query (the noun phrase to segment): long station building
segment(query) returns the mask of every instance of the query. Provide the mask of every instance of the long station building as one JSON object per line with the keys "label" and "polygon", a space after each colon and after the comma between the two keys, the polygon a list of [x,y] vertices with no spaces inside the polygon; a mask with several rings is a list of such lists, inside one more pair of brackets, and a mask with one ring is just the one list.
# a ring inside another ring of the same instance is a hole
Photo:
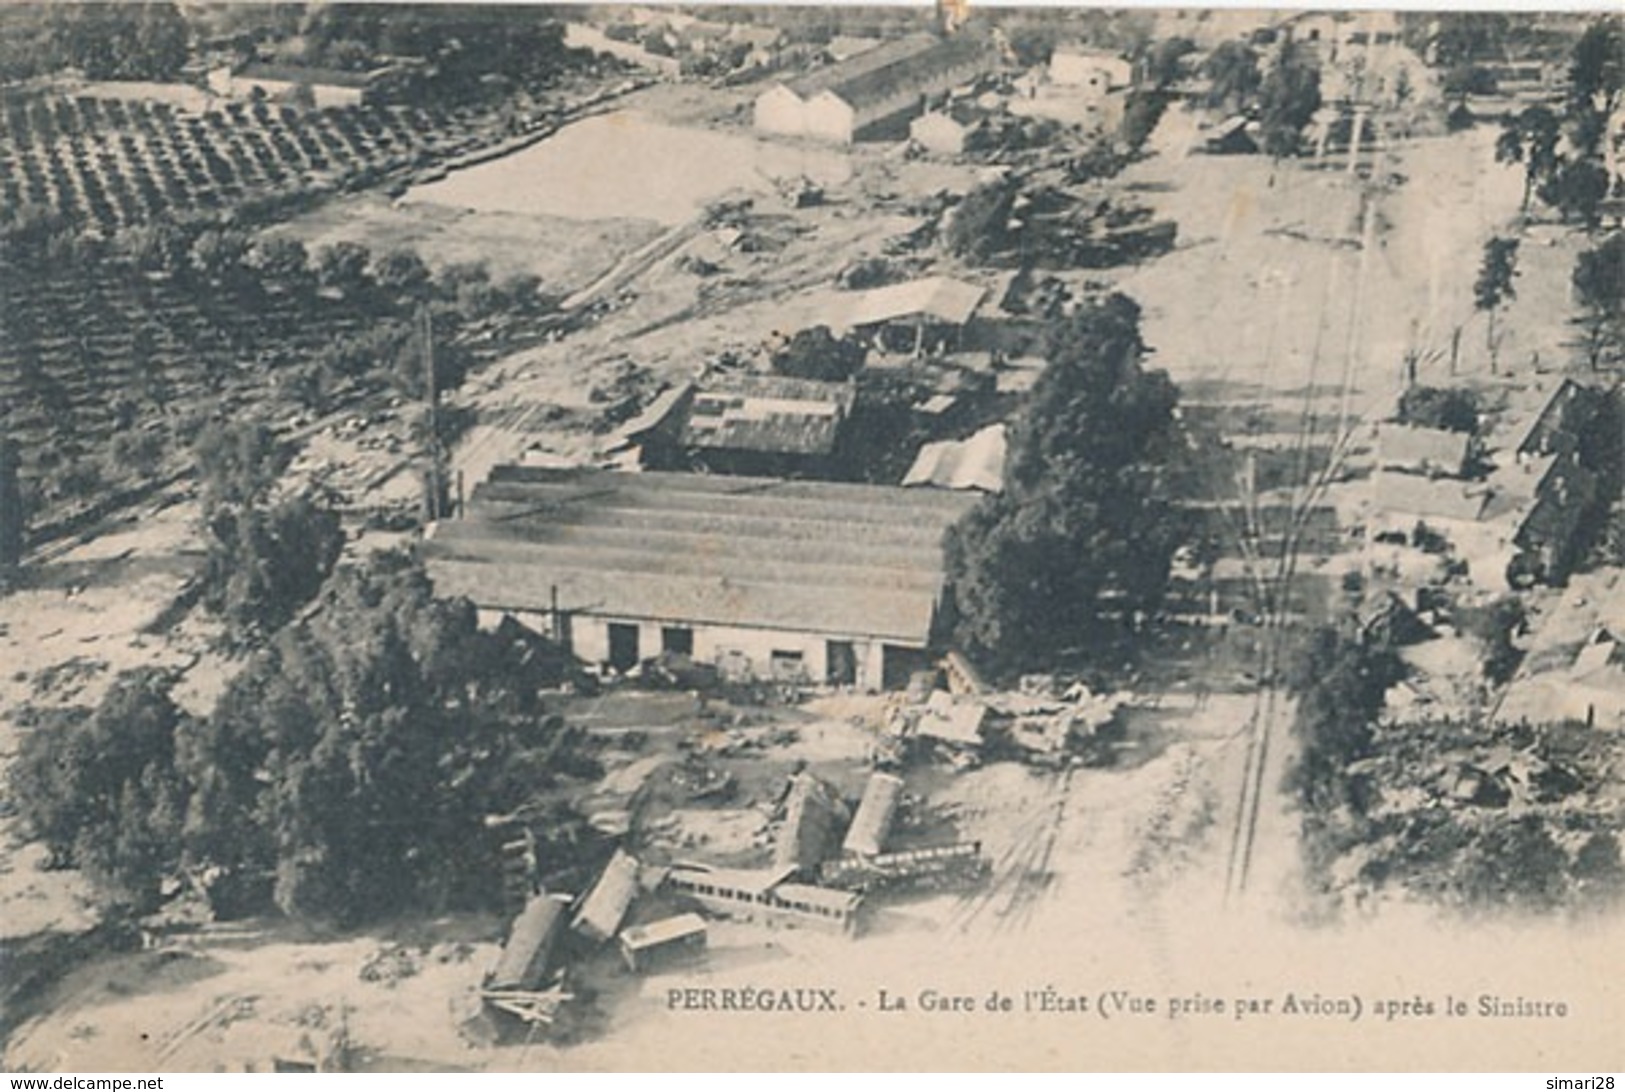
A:
{"label": "long station building", "polygon": [[434,526],[423,547],[437,594],[470,598],[488,623],[506,615],[561,641],[579,658],[623,670],[662,653],[682,654],[734,676],[875,688],[899,686],[927,663],[942,634],[944,585],[943,534],[976,500],[962,493],[859,484],[678,473],[638,473],[503,466],[473,491],[464,517]]}

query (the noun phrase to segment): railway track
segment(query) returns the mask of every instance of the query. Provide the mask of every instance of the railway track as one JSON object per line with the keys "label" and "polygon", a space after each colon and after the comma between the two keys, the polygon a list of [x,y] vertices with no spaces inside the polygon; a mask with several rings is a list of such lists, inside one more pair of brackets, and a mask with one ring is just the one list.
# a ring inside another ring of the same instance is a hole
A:
{"label": "railway track", "polygon": [[1017,827],[1010,843],[992,864],[992,876],[985,886],[961,898],[949,920],[949,926],[963,934],[982,922],[997,934],[1027,925],[1053,877],[1049,870],[1055,844],[1063,824],[1073,771],[1069,768],[1053,772],[1046,782],[1044,795]]}

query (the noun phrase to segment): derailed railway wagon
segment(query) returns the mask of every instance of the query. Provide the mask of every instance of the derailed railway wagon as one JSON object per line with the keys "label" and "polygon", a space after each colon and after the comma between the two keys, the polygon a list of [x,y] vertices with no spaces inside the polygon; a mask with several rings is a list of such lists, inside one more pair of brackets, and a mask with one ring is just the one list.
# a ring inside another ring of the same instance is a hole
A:
{"label": "derailed railway wagon", "polygon": [[779,927],[812,928],[851,935],[858,931],[862,893],[786,881],[791,870],[754,871],[714,868],[703,865],[673,866],[666,879],[667,889],[719,917]]}
{"label": "derailed railway wagon", "polygon": [[862,893],[882,891],[933,890],[973,886],[982,882],[990,870],[989,862],[982,854],[979,841],[882,854],[866,857],[850,856],[827,862],[820,868],[819,881],[828,887]]}

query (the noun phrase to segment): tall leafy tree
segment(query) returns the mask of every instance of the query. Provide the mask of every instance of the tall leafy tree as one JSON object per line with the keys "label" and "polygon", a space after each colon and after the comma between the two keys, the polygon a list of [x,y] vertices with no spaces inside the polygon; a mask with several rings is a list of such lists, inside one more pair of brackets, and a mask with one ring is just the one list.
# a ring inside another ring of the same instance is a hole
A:
{"label": "tall leafy tree", "polygon": [[1516,296],[1514,281],[1517,274],[1516,262],[1519,243],[1515,238],[1493,237],[1485,242],[1480,269],[1474,285],[1475,308],[1486,314],[1486,346],[1489,356],[1492,373],[1496,370],[1499,346],[1496,328],[1496,320],[1501,307]]}
{"label": "tall leafy tree", "polygon": [[1255,102],[1263,82],[1258,53],[1243,42],[1231,40],[1220,43],[1209,55],[1203,65],[1203,74],[1211,81],[1206,101],[1209,107],[1230,114],[1241,113]]}
{"label": "tall leafy tree", "polygon": [[1554,175],[1560,161],[1558,150],[1561,134],[1559,117],[1545,106],[1532,105],[1516,114],[1510,114],[1503,119],[1502,130],[1497,139],[1495,157],[1497,162],[1523,165],[1524,181],[1521,211],[1527,217],[1531,198],[1538,184]]}
{"label": "tall leafy tree", "polygon": [[1618,16],[1593,21],[1572,49],[1569,73],[1569,99],[1571,107],[1580,106],[1608,117],[1620,105],[1621,97],[1625,92],[1625,31]]}
{"label": "tall leafy tree", "polygon": [[969,652],[997,669],[1053,662],[1060,652],[1095,645],[1121,632],[1135,611],[1154,605],[1165,588],[1170,560],[1180,538],[1180,525],[1163,483],[1179,439],[1173,412],[1178,393],[1165,372],[1142,370],[1138,305],[1118,295],[1084,306],[1057,324],[1048,340],[1047,365],[1013,431],[1002,494],[984,500],[950,531],[945,548],[958,617],[955,639]]}
{"label": "tall leafy tree", "polygon": [[1582,309],[1581,321],[1585,330],[1589,362],[1594,369],[1599,368],[1604,356],[1619,353],[1625,342],[1625,232],[1615,232],[1598,245],[1578,254],[1572,276],[1572,286]]}
{"label": "tall leafy tree", "polygon": [[1264,79],[1260,92],[1261,121],[1265,151],[1273,157],[1294,156],[1299,150],[1303,132],[1321,106],[1320,73],[1313,56],[1294,42],[1288,40],[1282,47]]}
{"label": "tall leafy tree", "polygon": [[343,535],[337,515],[301,495],[273,500],[272,491],[289,453],[262,422],[235,422],[207,427],[196,442],[195,451],[201,482],[208,550],[204,573],[204,601],[227,621],[235,640],[250,640],[279,628],[315,595],[342,551]]}

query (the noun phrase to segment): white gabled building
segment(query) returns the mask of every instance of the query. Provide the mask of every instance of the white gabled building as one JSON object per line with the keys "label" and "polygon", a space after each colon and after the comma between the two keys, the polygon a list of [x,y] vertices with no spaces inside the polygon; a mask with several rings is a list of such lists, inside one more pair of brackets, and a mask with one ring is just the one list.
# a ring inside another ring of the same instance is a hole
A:
{"label": "white gabled building", "polygon": [[990,67],[994,57],[986,41],[970,35],[945,39],[923,33],[897,39],[839,62],[813,71],[797,79],[776,83],[756,99],[753,118],[756,130],[774,135],[804,137],[844,144],[860,140],[906,137],[909,120],[923,112],[925,101],[975,79]]}

